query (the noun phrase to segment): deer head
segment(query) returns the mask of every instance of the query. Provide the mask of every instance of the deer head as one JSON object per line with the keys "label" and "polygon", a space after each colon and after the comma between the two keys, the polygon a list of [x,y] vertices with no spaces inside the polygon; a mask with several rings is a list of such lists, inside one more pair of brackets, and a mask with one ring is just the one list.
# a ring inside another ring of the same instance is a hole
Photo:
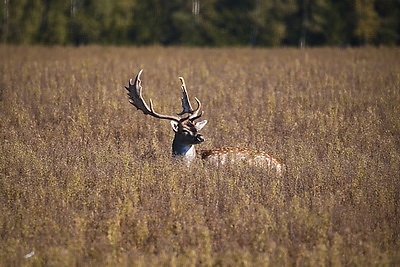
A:
{"label": "deer head", "polygon": [[189,99],[184,79],[180,76],[179,78],[182,84],[181,88],[182,90],[182,97],[181,101],[183,110],[175,115],[166,115],[160,114],[154,111],[153,103],[151,99],[149,100],[150,106],[146,103],[142,96],[142,89],[140,77],[143,70],[140,70],[133,83],[131,78],[129,82],[129,87],[124,87],[128,90],[129,102],[146,115],[149,115],[156,118],[170,120],[172,128],[175,133],[172,148],[172,152],[173,156],[183,156],[188,163],[193,160],[196,156],[194,145],[205,141],[204,137],[198,132],[207,124],[207,119],[199,122],[194,121],[198,119],[204,114],[200,112],[201,102],[196,97],[195,99],[197,103],[197,108],[193,109]]}

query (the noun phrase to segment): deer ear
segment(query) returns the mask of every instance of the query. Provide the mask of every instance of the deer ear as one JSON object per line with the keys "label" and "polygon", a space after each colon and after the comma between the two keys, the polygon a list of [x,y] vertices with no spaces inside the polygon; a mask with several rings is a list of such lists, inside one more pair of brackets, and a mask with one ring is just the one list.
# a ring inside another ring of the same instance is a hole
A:
{"label": "deer ear", "polygon": [[198,131],[199,131],[206,125],[208,121],[207,120],[203,120],[203,121],[198,122],[195,124]]}
{"label": "deer ear", "polygon": [[178,123],[174,121],[171,120],[170,122],[173,130],[175,133],[178,131]]}

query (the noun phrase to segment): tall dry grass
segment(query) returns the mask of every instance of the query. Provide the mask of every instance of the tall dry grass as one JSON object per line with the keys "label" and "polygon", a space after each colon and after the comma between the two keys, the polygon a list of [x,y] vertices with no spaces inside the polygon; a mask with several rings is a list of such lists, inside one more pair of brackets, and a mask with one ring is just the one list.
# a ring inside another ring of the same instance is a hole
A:
{"label": "tall dry grass", "polygon": [[[336,265],[400,265],[400,210],[399,206],[400,170],[400,52],[399,48],[331,49],[223,49],[82,47],[78,48],[1,46],[0,51],[0,132],[1,144],[0,167],[0,264],[4,266],[20,265],[51,266],[121,265],[130,266],[167,265]],[[184,76],[191,96],[196,96],[202,101],[208,123],[203,132],[207,140],[201,147],[238,146],[262,149],[282,159],[288,168],[281,179],[266,171],[244,165],[215,167],[199,162],[188,169],[170,158],[173,133],[168,123],[145,116],[128,104],[123,87],[142,68],[145,99],[152,98],[158,111],[171,114],[180,110],[179,76]],[[23,257],[32,250],[36,253],[30,258]]]}

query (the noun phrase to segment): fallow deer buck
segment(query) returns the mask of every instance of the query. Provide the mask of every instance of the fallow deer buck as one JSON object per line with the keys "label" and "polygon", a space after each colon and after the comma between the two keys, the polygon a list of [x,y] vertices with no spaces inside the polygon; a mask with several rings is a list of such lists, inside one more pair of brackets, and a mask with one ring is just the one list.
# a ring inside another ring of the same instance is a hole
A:
{"label": "fallow deer buck", "polygon": [[[201,102],[196,97],[197,108],[193,109],[189,99],[184,79],[180,77],[182,93],[182,112],[175,114],[179,116],[173,116],[160,114],[154,111],[153,103],[151,99],[149,101],[150,105],[148,106],[142,96],[142,89],[140,77],[143,70],[140,70],[132,84],[132,79],[129,80],[129,87],[124,87],[128,90],[129,102],[146,115],[149,115],[159,119],[169,120],[175,134],[172,146],[172,153],[174,157],[182,157],[188,165],[195,160],[197,155],[194,145],[204,142],[205,138],[199,132],[206,124],[208,120],[194,122],[203,115],[203,111],[200,112]],[[282,165],[280,160],[267,153],[244,148],[228,147],[224,147],[207,150],[200,150],[200,157],[204,160],[219,164],[223,164],[227,162],[236,162],[238,161],[247,162],[254,165],[265,166],[276,171],[278,175],[282,175]]]}

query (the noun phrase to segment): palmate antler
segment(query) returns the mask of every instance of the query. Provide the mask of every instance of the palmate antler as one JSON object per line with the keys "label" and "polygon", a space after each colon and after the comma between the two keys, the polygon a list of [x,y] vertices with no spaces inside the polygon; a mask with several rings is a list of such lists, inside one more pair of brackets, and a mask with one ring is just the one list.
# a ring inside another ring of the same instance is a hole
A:
{"label": "palmate antler", "polygon": [[195,97],[196,103],[197,101],[197,106],[196,110],[193,110],[191,105],[190,102],[187,91],[184,79],[183,77],[179,77],[180,81],[181,81],[182,85],[181,87],[183,96],[182,99],[182,105],[183,111],[179,113],[176,114],[181,116],[186,113],[191,114],[187,119],[191,120],[192,121],[201,117],[203,113],[202,111],[200,115],[198,115],[198,114],[201,107],[201,103],[198,98]]}
{"label": "palmate antler", "polygon": [[182,95],[183,93],[182,101],[182,105],[183,111],[176,114],[180,116],[186,113],[190,114],[188,117],[181,118],[174,116],[160,114],[154,111],[152,100],[150,98],[150,108],[146,103],[142,96],[142,88],[141,83],[140,76],[143,71],[143,68],[136,76],[134,83],[132,83],[132,79],[129,80],[129,87],[124,87],[128,90],[128,94],[130,102],[133,105],[139,110],[140,110],[146,115],[150,115],[156,118],[170,120],[180,122],[187,120],[194,121],[202,116],[203,112],[199,113],[201,107],[201,103],[196,97],[195,99],[197,103],[197,109],[193,110],[189,100],[184,79],[181,77],[179,77],[182,83]]}

